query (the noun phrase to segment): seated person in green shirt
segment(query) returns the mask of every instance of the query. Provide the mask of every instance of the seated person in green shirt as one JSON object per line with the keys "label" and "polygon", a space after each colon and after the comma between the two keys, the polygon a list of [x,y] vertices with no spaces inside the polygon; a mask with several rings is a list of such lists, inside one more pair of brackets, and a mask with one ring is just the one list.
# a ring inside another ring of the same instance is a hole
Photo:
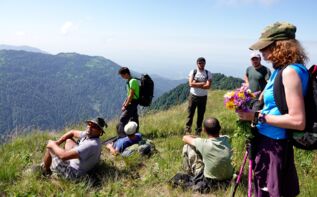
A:
{"label": "seated person in green shirt", "polygon": [[184,188],[188,188],[205,193],[209,192],[214,185],[223,182],[227,184],[232,177],[233,173],[233,167],[231,163],[232,151],[229,141],[229,137],[218,135],[221,128],[219,121],[215,118],[207,118],[203,124],[204,130],[208,137],[206,138],[202,138],[189,135],[183,136],[183,140],[185,144],[183,150],[183,167],[187,174],[182,174],[180,173],[172,178],[172,185],[183,186]]}

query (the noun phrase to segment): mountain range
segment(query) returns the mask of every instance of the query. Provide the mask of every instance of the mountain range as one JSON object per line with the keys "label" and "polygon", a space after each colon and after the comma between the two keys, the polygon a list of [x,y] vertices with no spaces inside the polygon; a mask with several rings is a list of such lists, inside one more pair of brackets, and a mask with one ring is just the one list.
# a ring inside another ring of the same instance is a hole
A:
{"label": "mountain range", "polygon": [[[20,50],[0,50],[0,135],[4,136],[14,131],[20,132],[27,131],[35,128],[53,130],[63,128],[67,125],[74,124],[92,117],[101,116],[109,120],[120,114],[121,105],[125,97],[126,93],[125,87],[126,83],[118,74],[120,66],[111,60],[98,56],[90,56],[73,53],[61,53],[54,55],[45,53],[31,52]],[[177,86],[183,80],[170,80],[154,75],[153,77],[155,85],[155,99],[167,91]],[[133,76],[140,77],[139,73],[132,71]]]}
{"label": "mountain range", "polygon": [[9,50],[24,51],[30,52],[41,53],[48,54],[48,53],[40,49],[33,47],[24,45],[22,46],[18,46],[10,45],[0,44],[0,50]]}

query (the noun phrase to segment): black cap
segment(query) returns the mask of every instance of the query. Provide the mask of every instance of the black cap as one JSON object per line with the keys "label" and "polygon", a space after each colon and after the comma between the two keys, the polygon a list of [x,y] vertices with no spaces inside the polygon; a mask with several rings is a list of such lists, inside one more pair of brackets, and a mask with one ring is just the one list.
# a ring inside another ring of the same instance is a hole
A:
{"label": "black cap", "polygon": [[205,58],[204,57],[200,57],[197,59],[197,63],[200,62],[206,62]]}

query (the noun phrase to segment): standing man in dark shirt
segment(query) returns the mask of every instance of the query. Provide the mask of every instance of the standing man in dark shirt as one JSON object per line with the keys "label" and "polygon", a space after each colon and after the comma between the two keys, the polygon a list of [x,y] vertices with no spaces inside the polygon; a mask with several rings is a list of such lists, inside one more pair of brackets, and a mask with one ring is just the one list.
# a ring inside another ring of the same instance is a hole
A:
{"label": "standing man in dark shirt", "polygon": [[245,85],[249,87],[249,88],[252,92],[256,92],[260,91],[262,92],[266,85],[268,80],[270,77],[271,73],[270,69],[266,67],[261,64],[261,57],[259,53],[253,52],[251,55],[251,60],[252,66],[248,67],[246,71],[245,80]]}

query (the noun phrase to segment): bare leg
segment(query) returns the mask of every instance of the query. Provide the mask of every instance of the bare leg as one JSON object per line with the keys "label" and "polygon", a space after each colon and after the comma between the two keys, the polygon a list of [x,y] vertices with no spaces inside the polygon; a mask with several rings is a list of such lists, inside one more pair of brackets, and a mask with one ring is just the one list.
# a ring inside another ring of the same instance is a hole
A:
{"label": "bare leg", "polygon": [[50,171],[50,167],[52,162],[52,157],[50,153],[49,149],[46,149],[46,151],[44,155],[43,162],[44,162],[44,166],[45,170],[49,172]]}
{"label": "bare leg", "polygon": [[65,145],[65,149],[66,151],[71,149],[77,146],[77,143],[72,139],[67,139]]}

